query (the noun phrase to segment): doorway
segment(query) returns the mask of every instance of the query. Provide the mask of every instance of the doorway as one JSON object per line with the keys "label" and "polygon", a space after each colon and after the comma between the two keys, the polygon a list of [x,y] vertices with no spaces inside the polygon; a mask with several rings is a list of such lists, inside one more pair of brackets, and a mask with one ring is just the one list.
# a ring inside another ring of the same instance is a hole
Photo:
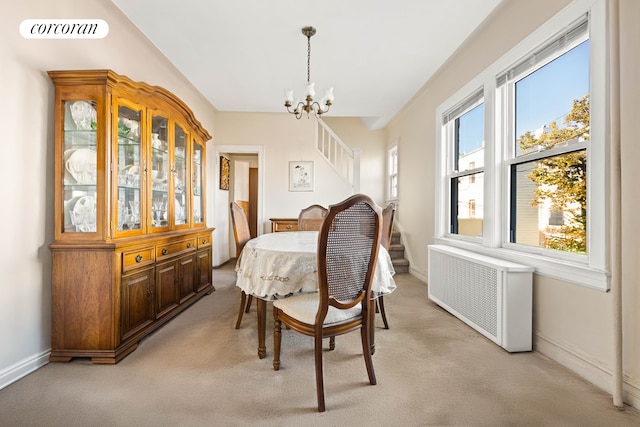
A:
{"label": "doorway", "polygon": [[[236,199],[234,192],[237,185],[246,186],[246,196],[241,196],[247,203],[248,218],[253,227],[250,235],[261,235],[264,231],[263,206],[264,170],[264,159],[263,146],[257,145],[212,145],[210,152],[213,152],[214,158],[207,162],[208,168],[208,180],[211,184],[208,191],[208,218],[207,223],[215,228],[213,243],[213,265],[217,267],[235,256],[235,241],[231,224],[229,204]],[[231,160],[231,170],[228,190],[221,189],[219,184],[220,180],[220,160],[221,156]],[[235,159],[246,162],[246,175],[239,176],[235,173],[233,165]]]}

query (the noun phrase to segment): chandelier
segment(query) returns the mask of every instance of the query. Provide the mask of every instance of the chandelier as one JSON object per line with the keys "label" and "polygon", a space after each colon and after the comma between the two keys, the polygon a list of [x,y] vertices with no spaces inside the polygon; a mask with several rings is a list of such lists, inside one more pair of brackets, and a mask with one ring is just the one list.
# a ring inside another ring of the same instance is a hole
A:
{"label": "chandelier", "polygon": [[315,95],[314,82],[310,82],[310,54],[311,50],[310,39],[316,32],[315,28],[309,26],[302,28],[302,33],[307,39],[308,48],[307,51],[307,80],[305,94],[305,100],[298,100],[294,109],[291,109],[293,101],[293,90],[289,89],[285,90],[285,101],[284,105],[289,113],[294,114],[298,120],[302,117],[304,111],[309,119],[312,112],[317,116],[320,116],[328,111],[334,99],[333,88],[329,88],[326,92],[324,97],[318,102],[313,99]]}

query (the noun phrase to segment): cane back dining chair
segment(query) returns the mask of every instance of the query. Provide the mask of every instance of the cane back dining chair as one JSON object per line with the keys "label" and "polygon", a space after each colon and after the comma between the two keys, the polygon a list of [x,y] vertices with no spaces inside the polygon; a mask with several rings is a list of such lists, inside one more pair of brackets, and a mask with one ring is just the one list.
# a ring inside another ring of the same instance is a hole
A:
{"label": "cane back dining chair", "polygon": [[298,231],[319,231],[323,221],[327,214],[328,210],[322,206],[315,204],[301,210],[298,217]]}
{"label": "cane back dining chair", "polygon": [[[251,239],[250,230],[247,218],[242,207],[235,202],[231,202],[230,205],[231,216],[236,246],[236,257],[239,257],[246,243]],[[241,290],[241,296],[240,307],[235,328],[239,329],[243,316],[244,312],[249,313],[253,297],[251,294],[247,296],[245,292]]]}
{"label": "cane back dining chair", "polygon": [[[395,207],[391,202],[382,212],[382,228],[381,245],[389,252],[391,241],[393,224],[395,213]],[[376,300],[376,306],[377,312],[379,311],[381,315],[385,329],[389,329],[388,323],[384,306],[384,296],[379,296]]]}
{"label": "cane back dining chair", "polygon": [[323,338],[330,338],[360,329],[363,354],[370,384],[375,385],[376,381],[370,348],[370,331],[373,305],[371,297],[371,291],[380,242],[381,228],[381,210],[367,195],[357,194],[337,204],[331,206],[319,232],[317,268],[319,292],[298,295],[274,301],[274,370],[279,370],[282,332],[282,324],[295,331],[314,337],[315,365],[318,411],[325,411],[322,344]]}

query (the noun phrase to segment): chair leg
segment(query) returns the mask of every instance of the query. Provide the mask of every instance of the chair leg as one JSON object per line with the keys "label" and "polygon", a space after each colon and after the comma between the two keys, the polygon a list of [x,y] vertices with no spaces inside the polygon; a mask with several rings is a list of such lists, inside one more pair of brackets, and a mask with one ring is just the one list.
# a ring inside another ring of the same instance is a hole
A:
{"label": "chair leg", "polygon": [[389,326],[387,321],[386,314],[384,306],[384,300],[383,296],[381,296],[377,299],[376,303],[377,303],[376,307],[378,307],[382,317],[385,329],[389,329]]}
{"label": "chair leg", "polygon": [[369,326],[363,324],[363,326],[361,329],[361,335],[362,347],[366,366],[369,379],[371,385],[377,384],[374,370],[370,345]]}
{"label": "chair leg", "polygon": [[[245,304],[247,297],[246,293],[243,291],[241,291],[241,296],[240,307],[239,311],[235,328],[239,330],[242,319],[245,307]],[[250,298],[252,297],[251,295]]]}
{"label": "chair leg", "polygon": [[331,336],[329,340],[329,348],[330,350],[334,350],[335,348],[335,336]]}
{"label": "chair leg", "polygon": [[273,369],[278,372],[280,365],[280,361],[281,339],[281,322],[278,316],[279,311],[275,306],[273,311],[274,315],[274,350]]}
{"label": "chair leg", "polygon": [[253,295],[248,295],[245,311],[247,313],[251,312],[250,311],[251,306],[253,299]]}
{"label": "chair leg", "polygon": [[317,388],[317,392],[318,412],[324,412],[325,410],[324,386],[323,381],[323,365],[322,342],[322,336],[316,335],[314,348],[315,356],[316,382]]}

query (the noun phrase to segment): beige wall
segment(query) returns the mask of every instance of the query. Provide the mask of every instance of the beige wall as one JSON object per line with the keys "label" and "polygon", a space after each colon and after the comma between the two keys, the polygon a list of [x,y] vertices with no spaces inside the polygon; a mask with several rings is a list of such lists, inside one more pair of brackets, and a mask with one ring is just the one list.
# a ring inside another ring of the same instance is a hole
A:
{"label": "beige wall", "polygon": [[[258,227],[262,233],[271,231],[270,217],[296,218],[300,210],[312,204],[327,206],[342,200],[352,194],[351,186],[333,172],[330,166],[314,148],[314,121],[303,117],[299,121],[286,112],[269,114],[249,113],[229,113],[221,112],[217,114],[214,150],[222,146],[228,155],[247,146],[259,146],[263,154],[262,189],[262,204],[259,216],[262,220]],[[380,206],[384,200],[384,176],[386,139],[384,130],[369,131],[358,118],[327,118],[326,122],[339,137],[351,148],[361,148],[361,192],[370,195]],[[229,195],[227,191],[219,190],[216,185],[210,193],[214,195],[214,212],[213,225],[216,229],[214,265],[219,265],[235,255],[234,242],[229,231],[230,223],[228,217]],[[289,192],[289,161],[314,161],[315,189],[311,192]],[[218,169],[214,165],[210,169],[210,175],[217,175]]]}
{"label": "beige wall", "polygon": [[[53,238],[53,86],[45,71],[59,69],[97,69],[108,68],[137,80],[164,87],[187,103],[209,132],[213,132],[215,110],[121,13],[109,0],[26,0],[5,5],[0,16],[0,53],[2,89],[2,101],[0,105],[0,128],[2,132],[2,166],[0,170],[3,206],[0,221],[3,225],[3,237],[0,242],[0,342],[0,388],[46,362],[50,348],[51,310],[51,255],[48,247]],[[92,18],[105,20],[110,26],[108,37],[98,40],[26,40],[18,32],[20,22],[26,18],[55,18]]]}
{"label": "beige wall", "polygon": [[[399,165],[400,217],[414,275],[427,275],[426,246],[434,240],[434,188],[436,120],[435,109],[444,101],[570,2],[555,0],[511,0],[504,3],[443,68],[421,90],[387,127],[389,140],[399,138]],[[612,370],[614,365],[612,295],[535,274],[534,279],[534,345],[536,349],[565,365],[609,392],[613,390]],[[636,213],[640,208],[637,190],[640,174],[637,162],[640,155],[637,139],[637,125],[640,121],[637,105],[640,95],[638,82],[640,55],[636,45],[640,35],[637,24],[640,17],[640,3],[635,0],[621,0],[622,113],[623,239],[624,350],[625,400],[640,408],[640,332],[639,251],[640,228]]]}
{"label": "beige wall", "polygon": [[640,40],[640,2],[633,0],[621,0],[620,15],[621,32],[620,36],[621,60],[621,131],[622,213],[622,277],[624,356],[624,371],[627,376],[628,394],[633,393],[635,407],[640,407],[640,247],[637,243],[640,239],[640,222],[637,214],[640,210],[640,200],[638,186],[640,179],[640,169],[638,165],[640,157],[640,145],[638,141],[638,126],[640,122],[640,109],[638,105],[640,98],[640,52],[638,48],[638,40]]}

